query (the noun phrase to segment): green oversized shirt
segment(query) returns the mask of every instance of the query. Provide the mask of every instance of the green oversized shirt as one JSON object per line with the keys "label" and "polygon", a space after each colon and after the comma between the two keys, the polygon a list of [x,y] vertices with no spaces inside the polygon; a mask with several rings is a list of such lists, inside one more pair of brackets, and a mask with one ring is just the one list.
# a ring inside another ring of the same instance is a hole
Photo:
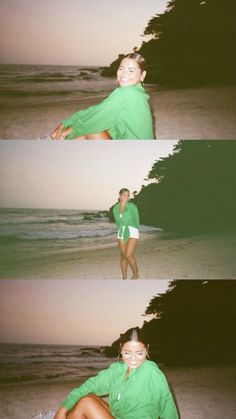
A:
{"label": "green oversized shirt", "polygon": [[108,97],[98,104],[72,114],[70,118],[61,121],[65,128],[72,127],[72,131],[65,139],[71,139],[88,134],[98,133],[102,131],[107,130],[111,138],[115,140],[130,139],[154,139],[152,123],[152,118],[148,102],[149,96],[145,91],[141,83],[135,84],[137,85],[120,87],[116,88]]}
{"label": "green oversized shirt", "polygon": [[128,226],[131,226],[136,228],[139,229],[140,224],[139,215],[137,207],[134,203],[128,201],[125,205],[122,215],[122,217],[120,217],[120,206],[119,202],[113,206],[113,212],[115,220],[116,223],[118,228],[119,234],[119,236],[122,236],[123,231],[123,227],[125,227],[124,230],[124,240],[127,241],[130,235]]}
{"label": "green oversized shirt", "polygon": [[116,419],[178,419],[178,415],[176,407],[166,379],[163,373],[153,361],[145,360],[138,368],[132,369],[127,378],[125,376],[127,369],[127,365],[123,362],[112,363],[109,368],[101,371],[94,377],[90,378],[81,386],[72,390],[62,404],[67,411],[72,409],[79,399],[91,393],[100,396],[109,395],[109,404],[112,416]]}

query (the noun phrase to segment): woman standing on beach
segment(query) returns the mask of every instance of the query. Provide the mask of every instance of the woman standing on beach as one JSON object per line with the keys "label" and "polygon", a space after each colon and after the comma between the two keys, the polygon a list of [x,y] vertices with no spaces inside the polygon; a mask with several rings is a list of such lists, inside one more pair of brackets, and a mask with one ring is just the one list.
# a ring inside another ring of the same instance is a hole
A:
{"label": "woman standing on beach", "polygon": [[[63,401],[54,418],[55,419],[134,419],[178,419],[178,415],[176,407],[166,379],[163,373],[158,367],[156,363],[147,359],[149,346],[138,328],[130,330],[121,336],[120,353],[123,362],[116,362],[111,364],[109,368],[99,372],[98,375],[87,380],[84,384],[70,392],[67,398]],[[109,401],[108,403],[99,396],[109,395]]]}
{"label": "woman standing on beach", "polygon": [[79,139],[83,140],[110,139],[120,140],[125,139],[154,139],[152,118],[148,102],[149,96],[145,91],[143,86],[143,82],[146,75],[146,66],[144,58],[140,54],[132,53],[126,56],[121,62],[117,72],[117,81],[119,85],[108,97],[98,104],[72,114],[70,118],[62,120],[60,125],[55,129],[51,135],[51,139]]}
{"label": "woman standing on beach", "polygon": [[139,276],[137,263],[133,254],[137,241],[139,238],[139,225],[140,227],[139,215],[137,207],[133,202],[129,202],[130,195],[130,191],[126,188],[122,188],[119,192],[119,196],[118,201],[113,207],[113,213],[118,229],[117,239],[120,252],[120,263],[123,279],[127,279],[127,269],[129,264],[133,274],[132,279],[138,279]]}

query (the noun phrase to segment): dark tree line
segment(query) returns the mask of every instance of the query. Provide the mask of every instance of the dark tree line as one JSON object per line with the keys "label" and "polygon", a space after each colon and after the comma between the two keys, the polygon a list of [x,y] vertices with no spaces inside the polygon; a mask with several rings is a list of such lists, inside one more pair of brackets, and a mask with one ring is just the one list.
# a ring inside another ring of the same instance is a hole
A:
{"label": "dark tree line", "polygon": [[[145,311],[145,315],[155,316],[151,321],[145,321],[141,329],[150,346],[149,354],[152,360],[171,365],[202,365],[236,363],[236,281],[222,280],[201,281],[197,280],[188,281],[184,280],[177,280],[171,282],[167,292],[154,296]],[[120,348],[120,337],[111,346],[106,348],[106,354],[116,356]]]}
{"label": "dark tree line", "polygon": [[[164,13],[156,15],[150,19],[144,31],[144,35],[152,35],[152,39],[143,43],[141,47],[137,52],[141,53],[146,59],[148,67],[148,75],[146,81],[164,85],[183,86],[202,85],[212,83],[226,83],[235,81],[235,55],[236,37],[235,33],[236,5],[235,0],[170,0]],[[119,62],[123,57],[122,53],[111,65],[103,71],[103,75],[110,76],[114,74]]]}
{"label": "dark tree line", "polygon": [[[138,207],[142,224],[160,227],[166,232],[181,234],[200,234],[228,232],[236,230],[236,141],[227,140],[213,140],[181,141],[175,146],[173,154],[156,161],[146,177],[154,182],[142,186],[139,193],[135,193],[133,201]],[[109,215],[112,221],[112,212],[110,208]]]}

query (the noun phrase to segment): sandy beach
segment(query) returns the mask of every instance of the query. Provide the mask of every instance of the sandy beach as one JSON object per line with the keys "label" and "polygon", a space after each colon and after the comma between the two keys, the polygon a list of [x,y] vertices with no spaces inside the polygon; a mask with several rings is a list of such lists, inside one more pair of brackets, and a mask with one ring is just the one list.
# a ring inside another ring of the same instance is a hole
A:
{"label": "sandy beach", "polygon": [[[165,234],[159,233],[144,239],[139,240],[135,253],[139,267],[140,275],[140,279],[235,279],[236,271],[236,261],[235,257],[236,241],[236,235],[230,234],[198,236],[194,236],[185,238],[173,238],[169,237]],[[40,279],[52,279],[56,278],[71,279],[120,279],[119,254],[116,242],[114,245],[90,250],[82,250],[78,249],[53,253],[43,257],[31,259],[25,259],[17,263],[12,263],[8,265],[7,270],[2,269],[1,278]],[[131,277],[131,271],[127,277]]]}
{"label": "sandy beach", "polygon": [[[181,419],[234,419],[236,415],[236,404],[235,400],[236,382],[236,366],[228,367],[172,368],[163,368],[178,405]],[[0,387],[0,417],[3,419],[29,419],[38,412],[43,412],[56,409],[59,404],[71,389],[79,385],[81,382],[67,382],[63,383],[15,385]]]}
{"label": "sandy beach", "polygon": [[[151,88],[150,93],[150,104],[152,108],[155,120],[156,136],[157,139],[236,139],[236,121],[235,117],[236,105],[236,86],[216,86],[212,87],[177,89],[164,90],[156,91]],[[26,106],[13,105],[2,106],[0,113],[0,139],[33,139],[40,136],[50,134],[58,124],[60,120],[69,116],[74,112],[95,104],[102,100],[107,95],[101,95],[94,98],[82,98],[71,101],[50,103],[43,105],[34,105]]]}

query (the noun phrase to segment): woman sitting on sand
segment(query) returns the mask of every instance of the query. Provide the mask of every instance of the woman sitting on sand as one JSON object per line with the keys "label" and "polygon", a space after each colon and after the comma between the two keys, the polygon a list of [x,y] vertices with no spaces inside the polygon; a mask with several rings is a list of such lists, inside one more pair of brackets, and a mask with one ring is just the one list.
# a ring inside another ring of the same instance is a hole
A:
{"label": "woman sitting on sand", "polygon": [[120,87],[116,88],[105,100],[98,104],[77,112],[73,114],[70,118],[62,120],[60,125],[51,133],[51,138],[56,139],[79,139],[83,140],[98,139],[154,139],[152,123],[152,118],[148,101],[149,97],[143,88],[142,84],[146,75],[146,67],[144,58],[139,54],[135,53],[131,53],[124,58],[121,62],[117,72],[117,81]]}
{"label": "woman sitting on sand", "polygon": [[135,204],[129,201],[130,195],[130,191],[126,188],[124,188],[119,191],[119,195],[118,202],[113,207],[113,213],[118,229],[117,239],[120,252],[120,263],[123,279],[127,279],[127,269],[129,264],[133,274],[132,279],[138,279],[139,276],[138,271],[138,267],[135,259],[133,255],[134,250],[138,239],[139,239],[139,227],[140,223],[138,210]]}
{"label": "woman sitting on sand", "polygon": [[[141,334],[140,330],[138,328],[130,330],[121,336],[121,340],[120,349],[123,362],[116,362],[111,364],[110,367],[98,373],[98,375],[87,380],[84,384],[70,392],[67,398],[63,401],[54,418],[55,419],[134,419],[178,419],[178,413],[171,393],[165,377],[163,373],[153,361],[147,360],[149,346]],[[108,403],[99,396],[109,395],[109,401]]]}

